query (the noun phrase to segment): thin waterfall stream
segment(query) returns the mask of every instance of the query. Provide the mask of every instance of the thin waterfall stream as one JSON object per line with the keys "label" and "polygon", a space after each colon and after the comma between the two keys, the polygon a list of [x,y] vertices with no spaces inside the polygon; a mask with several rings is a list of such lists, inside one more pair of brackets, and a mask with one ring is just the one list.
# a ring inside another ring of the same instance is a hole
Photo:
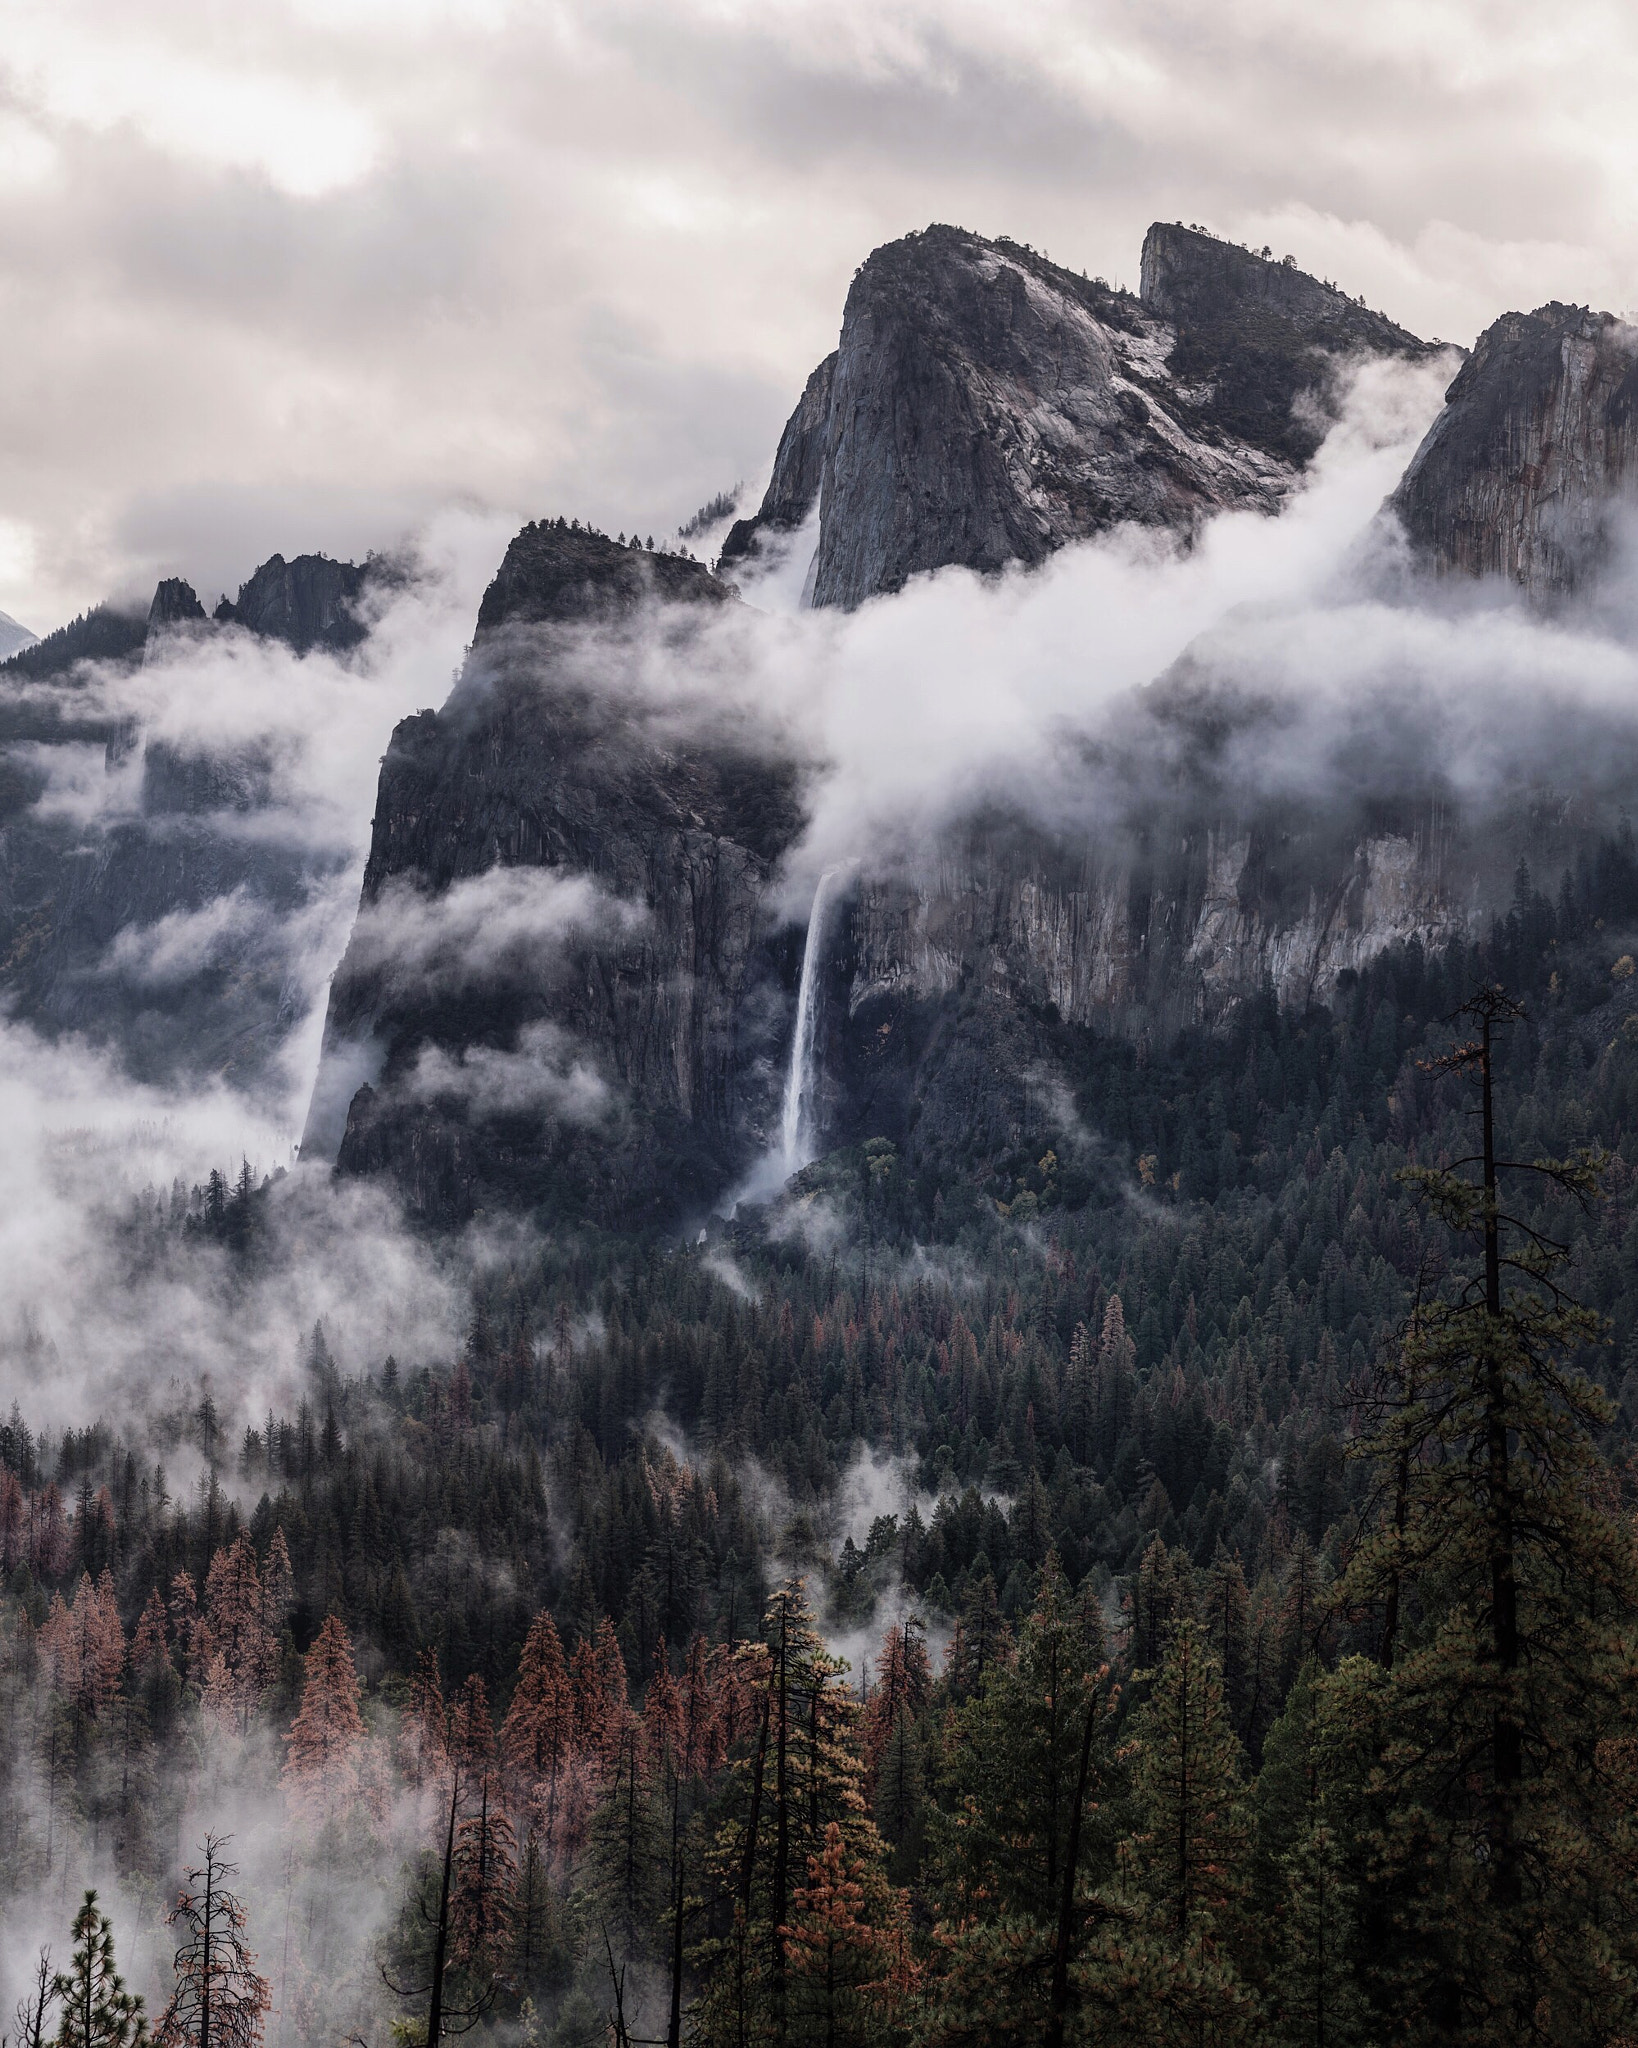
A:
{"label": "thin waterfall stream", "polygon": [[784,1097],[781,1135],[785,1170],[788,1175],[811,1162],[815,1149],[816,1015],[825,914],[830,886],[841,870],[834,868],[822,872],[817,884],[808,922],[798,993],[797,1014]]}

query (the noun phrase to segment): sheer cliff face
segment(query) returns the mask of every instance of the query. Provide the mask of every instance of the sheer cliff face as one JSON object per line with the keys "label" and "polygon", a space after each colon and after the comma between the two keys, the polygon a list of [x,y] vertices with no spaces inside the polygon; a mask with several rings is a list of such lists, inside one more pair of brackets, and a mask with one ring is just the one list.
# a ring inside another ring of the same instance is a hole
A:
{"label": "sheer cliff face", "polygon": [[1022,820],[951,835],[920,878],[860,878],[826,948],[819,1120],[826,1145],[887,1134],[932,1171],[1013,1148],[1051,1122],[1065,1028],[1085,1027],[1150,1040],[1186,1026],[1212,1026],[1266,991],[1296,1011],[1330,998],[1340,977],[1398,941],[1436,949],[1467,929],[1461,885],[1472,880],[1473,850],[1452,848],[1448,816],[1409,802],[1392,830],[1266,806],[1257,817],[1213,817],[1205,804],[1125,834],[1052,838]]}
{"label": "sheer cliff face", "polygon": [[833,352],[812,372],[797,407],[786,424],[776,453],[772,475],[757,515],[733,523],[721,550],[721,565],[730,564],[756,552],[761,533],[782,534],[801,528],[820,496],[837,355]]}
{"label": "sheer cliff face", "polygon": [[793,531],[819,502],[821,524],[811,601],[847,607],[901,588],[914,573],[955,564],[983,571],[1039,562],[1063,544],[1131,521],[1188,536],[1209,513],[1236,505],[1276,511],[1319,442],[1335,399],[1337,365],[1361,354],[1421,354],[1427,345],[1306,274],[1181,228],[1153,227],[1145,244],[1140,299],[1087,280],[1020,246],[940,226],[877,250],[859,270],[846,303],[838,352],[815,371],[783,435],[768,493],[756,517],[735,526],[722,552],[725,565],[756,551],[760,533]]}
{"label": "sheer cliff face", "polygon": [[765,941],[762,896],[798,825],[795,770],[732,736],[690,737],[646,701],[635,680],[647,635],[687,636],[732,595],[699,565],[549,526],[524,530],[485,596],[472,656],[447,706],[401,724],[384,761],[358,927],[333,984],[325,1051],[304,1149],[319,1156],[335,1144],[341,1172],[390,1170],[417,1212],[444,1222],[496,1204],[558,1206],[611,1223],[645,1222],[709,1202],[745,1163],[776,1110],[782,1001]]}
{"label": "sheer cliff face", "polygon": [[1503,576],[1548,607],[1595,579],[1610,552],[1613,514],[1638,480],[1638,333],[1609,315],[1554,303],[1527,314],[1509,313],[1487,330],[1449,389],[1445,409],[1433,425],[1391,501],[1418,556],[1442,574]]}
{"label": "sheer cliff face", "polygon": [[[1211,1023],[1266,986],[1298,1011],[1330,994],[1338,977],[1394,942],[1439,943],[1463,927],[1441,888],[1425,830],[1352,837],[1279,831],[1268,819],[1181,828],[1156,857],[1105,845],[1015,841],[1001,848],[977,838],[948,853],[932,886],[865,884],[857,898],[849,1004],[854,1010],[902,989],[941,997],[974,980],[1076,1025],[1140,1029],[1157,1024]],[[1271,872],[1271,840],[1278,841],[1281,872]]]}

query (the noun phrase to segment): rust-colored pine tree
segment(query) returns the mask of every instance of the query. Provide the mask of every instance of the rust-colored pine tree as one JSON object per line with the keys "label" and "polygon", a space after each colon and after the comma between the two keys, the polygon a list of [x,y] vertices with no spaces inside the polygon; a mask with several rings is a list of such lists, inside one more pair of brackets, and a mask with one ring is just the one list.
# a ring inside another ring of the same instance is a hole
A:
{"label": "rust-colored pine tree", "polygon": [[579,1747],[594,1756],[605,1776],[613,1774],[631,1715],[628,1676],[612,1621],[604,1615],[592,1640],[577,1645],[572,1665],[576,1696]]}
{"label": "rust-colored pine tree", "polygon": [[509,1952],[516,1909],[517,1850],[515,1832],[506,1808],[491,1713],[482,1679],[474,1674],[464,1683],[451,1712],[450,1762],[459,1784],[450,1910],[451,1960],[474,1972],[493,1972]]}
{"label": "rust-colored pine tree", "polygon": [[850,1849],[839,1822],[828,1822],[822,1845],[809,1861],[806,1883],[794,1892],[791,1921],[786,1927],[792,2031],[835,2048],[871,2048],[895,2039],[895,2024],[908,1984],[903,1967],[909,1954],[898,1923],[907,1917],[908,1901],[887,1891],[878,1866]]}
{"label": "rust-colored pine tree", "polygon": [[448,1715],[436,1654],[430,1649],[421,1650],[410,1682],[408,1702],[400,1725],[400,1766],[410,1787],[419,1789],[436,1783],[447,1762],[449,1737]]}
{"label": "rust-colored pine tree", "polygon": [[925,1643],[925,1628],[919,1616],[912,1615],[887,1630],[880,1655],[876,1682],[865,1705],[862,1734],[867,1796],[873,1796],[882,1757],[902,1715],[913,1721],[925,1711],[931,1691],[931,1671]]}
{"label": "rust-colored pine tree", "polygon": [[105,1572],[102,1584],[96,1585],[83,1573],[71,1607],[55,1593],[39,1638],[53,1693],[69,1711],[76,1742],[86,1722],[103,1719],[118,1698],[124,1670],[126,1646],[111,1580]]}
{"label": "rust-colored pine tree", "polygon": [[517,1680],[500,1736],[501,1755],[511,1796],[520,1807],[529,1803],[543,1787],[547,1808],[555,1806],[556,1784],[571,1755],[575,1731],[575,1699],[558,1631],[550,1613],[543,1609],[532,1623],[521,1654]]}
{"label": "rust-colored pine tree", "polygon": [[678,1689],[678,1765],[687,1776],[713,1775],[726,1760],[728,1742],[720,1663],[716,1661],[703,1633],[696,1631],[688,1645]]}
{"label": "rust-colored pine tree", "polygon": [[171,1640],[183,1682],[197,1683],[202,1675],[195,1657],[195,1644],[199,1629],[199,1612],[196,1586],[191,1574],[180,1568],[171,1581],[168,1598]]}
{"label": "rust-colored pine tree", "polygon": [[202,1619],[194,1643],[194,1662],[203,1675],[203,1703],[217,1714],[237,1720],[243,1733],[248,1730],[250,1715],[276,1671],[276,1642],[266,1622],[261,1574],[249,1535],[242,1531],[232,1543],[215,1551],[207,1577]]}
{"label": "rust-colored pine tree", "polygon": [[472,1971],[494,1973],[511,1953],[516,1920],[518,1860],[516,1834],[505,1806],[499,1772],[491,1766],[480,1769],[468,1794],[471,1808],[457,1826],[451,1911],[452,1961]]}
{"label": "rust-colored pine tree", "polygon": [[166,1612],[157,1587],[151,1591],[142,1611],[131,1643],[130,1662],[133,1675],[143,1679],[160,1663],[169,1664],[169,1645]]}
{"label": "rust-colored pine tree", "polygon": [[0,1468],[0,1566],[8,1575],[14,1572],[26,1553],[27,1506],[21,1482],[9,1468]]}
{"label": "rust-colored pine tree", "polygon": [[276,1643],[283,1632],[294,1602],[294,1575],[284,1531],[277,1525],[269,1542],[261,1574],[264,1623]]}
{"label": "rust-colored pine tree", "polygon": [[[481,1679],[472,1676],[451,1704],[446,1704],[435,1654],[422,1652],[401,1727],[401,1755],[406,1778],[425,1803],[424,1820],[436,1843],[416,1904],[427,1944],[424,1981],[404,1984],[382,1970],[387,1986],[404,1999],[427,1999],[424,2048],[438,2048],[447,2033],[467,2032],[491,2007],[497,1986],[481,1967],[487,1958],[484,1913],[471,1911],[475,1875],[480,1893],[487,1878],[489,1906],[496,1903],[495,1858],[490,1854],[487,1872],[481,1867],[494,1844],[480,1788],[487,1782],[496,1812],[502,1811],[492,1721]],[[459,1982],[458,1955],[474,1967],[476,1981],[464,2006],[449,1998],[452,1971]],[[475,1792],[485,1841],[474,1839],[467,1829]],[[503,1902],[486,1924],[511,1932]],[[474,1849],[481,1869],[475,1874],[470,1866]]]}
{"label": "rust-colored pine tree", "polygon": [[30,1563],[37,1575],[47,1579],[61,1578],[68,1570],[71,1550],[70,1532],[58,1486],[54,1481],[48,1483],[32,1503],[30,1538]]}
{"label": "rust-colored pine tree", "polygon": [[302,1702],[288,1735],[284,1778],[291,1809],[320,1828],[344,1819],[356,1801],[365,1731],[360,1704],[360,1689],[347,1630],[338,1616],[328,1615],[306,1657]]}
{"label": "rust-colored pine tree", "polygon": [[118,1610],[117,1596],[111,1572],[105,1566],[93,1590],[81,1584],[87,1607],[83,1629],[88,1676],[98,1714],[108,1711],[118,1699],[125,1670],[127,1645]]}
{"label": "rust-colored pine tree", "polygon": [[59,1591],[51,1596],[46,1617],[38,1632],[38,1646],[49,1686],[60,1699],[71,1700],[78,1691],[79,1675],[76,1638],[70,1608]]}

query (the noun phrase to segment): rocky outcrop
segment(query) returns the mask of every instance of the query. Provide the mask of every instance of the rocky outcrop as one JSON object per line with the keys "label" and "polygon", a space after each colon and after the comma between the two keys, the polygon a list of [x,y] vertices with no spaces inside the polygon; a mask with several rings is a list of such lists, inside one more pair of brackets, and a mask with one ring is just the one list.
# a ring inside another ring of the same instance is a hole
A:
{"label": "rocky outcrop", "polygon": [[832,391],[813,602],[848,607],[901,587],[915,573],[955,563],[983,571],[1039,562],[1064,543],[1129,521],[1189,532],[1204,514],[1233,504],[1275,510],[1295,479],[1290,464],[1216,434],[1191,431],[1165,367],[1170,338],[1127,297],[1061,270],[1028,251],[944,227],[874,252],[849,290]]}
{"label": "rocky outcrop", "polygon": [[1616,541],[1614,514],[1638,481],[1638,333],[1608,314],[1552,302],[1529,314],[1509,313],[1489,327],[1449,388],[1445,408],[1427,434],[1390,502],[1417,557],[1439,574],[1502,577],[1549,607],[1596,580]]}
{"label": "rocky outcrop", "polygon": [[831,395],[837,356],[834,351],[811,373],[801,398],[782,433],[769,484],[755,516],[735,522],[725,539],[719,558],[725,569],[760,550],[763,534],[793,533],[804,524],[820,497],[830,417]]}
{"label": "rocky outcrop", "polygon": [[341,653],[363,641],[368,629],[358,615],[358,604],[369,575],[369,566],[335,561],[323,555],[300,556],[289,562],[276,553],[257,569],[231,604],[224,598],[213,616],[219,624],[235,623],[260,636],[284,641],[301,654],[318,647]]}
{"label": "rocky outcrop", "polygon": [[166,629],[206,624],[207,618],[204,608],[192,586],[182,578],[166,578],[159,583],[149,609],[147,621],[148,640]]}
{"label": "rocky outcrop", "polygon": [[1431,353],[1429,344],[1307,274],[1190,230],[1157,224],[1145,242],[1139,298],[1063,269],[1024,246],[938,225],[875,251],[855,277],[844,311],[839,350],[815,370],[781,440],[771,485],[755,518],[737,523],[722,549],[725,566],[756,554],[765,536],[795,531],[819,504],[820,522],[810,601],[847,608],[900,587],[915,573],[955,564],[982,571],[1040,562],[1060,546],[1130,521],[1190,537],[1205,515],[1234,505],[1277,511],[1336,413],[1341,365],[1362,355]]}
{"label": "rocky outcrop", "polygon": [[560,651],[570,644],[563,629],[610,626],[634,620],[658,604],[713,606],[732,601],[732,592],[690,557],[649,551],[609,541],[603,534],[558,520],[530,524],[512,541],[480,604],[474,646],[480,674],[510,665],[509,646],[517,642],[525,668],[533,668],[543,651]]}
{"label": "rocky outcrop", "polygon": [[795,770],[748,737],[696,732],[642,692],[643,651],[662,633],[676,652],[732,594],[697,562],[622,547],[601,536],[548,522],[521,532],[484,597],[471,656],[447,705],[401,723],[385,756],[357,929],[333,984],[321,1071],[303,1149],[311,1156],[335,1150],[340,1172],[391,1171],[417,1214],[448,1222],[493,1204],[554,1207],[607,1222],[650,1222],[712,1199],[747,1160],[776,1111],[782,1003],[762,917],[763,894],[799,824]]}
{"label": "rocky outcrop", "polygon": [[1313,457],[1337,411],[1339,370],[1362,357],[1428,358],[1443,352],[1443,344],[1425,342],[1356,299],[1298,269],[1289,257],[1277,260],[1180,224],[1155,223],[1146,234],[1141,261],[1140,300],[1145,311],[1172,330],[1166,370],[1182,393],[1186,416],[1300,467]]}

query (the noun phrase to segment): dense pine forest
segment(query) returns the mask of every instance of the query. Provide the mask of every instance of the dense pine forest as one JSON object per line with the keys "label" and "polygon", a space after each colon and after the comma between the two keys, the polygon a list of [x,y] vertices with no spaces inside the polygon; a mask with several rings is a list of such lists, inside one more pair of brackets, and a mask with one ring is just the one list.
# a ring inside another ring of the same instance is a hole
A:
{"label": "dense pine forest", "polygon": [[[785,1202],[714,1225],[697,1244],[557,1233],[474,1282],[465,1347],[434,1367],[336,1355],[321,1323],[305,1343],[300,1406],[230,1429],[210,1388],[177,1386],[164,1413],[43,1434],[19,1408],[0,1430],[0,1922],[8,1948],[43,1949],[11,2042],[309,2044],[873,2043],[1612,2043],[1638,2035],[1638,1573],[1630,1471],[1638,1392],[1638,854],[1624,831],[1543,892],[1521,868],[1511,910],[1479,944],[1388,953],[1305,1016],[1250,1002],[1224,1028],[1151,1045],[1055,1027],[1066,1081],[1011,1158],[920,1175],[882,1138],[808,1167]],[[269,1256],[285,1184],[243,1172],[120,1197],[114,1226],[133,1276],[211,1258],[233,1284]]]}

